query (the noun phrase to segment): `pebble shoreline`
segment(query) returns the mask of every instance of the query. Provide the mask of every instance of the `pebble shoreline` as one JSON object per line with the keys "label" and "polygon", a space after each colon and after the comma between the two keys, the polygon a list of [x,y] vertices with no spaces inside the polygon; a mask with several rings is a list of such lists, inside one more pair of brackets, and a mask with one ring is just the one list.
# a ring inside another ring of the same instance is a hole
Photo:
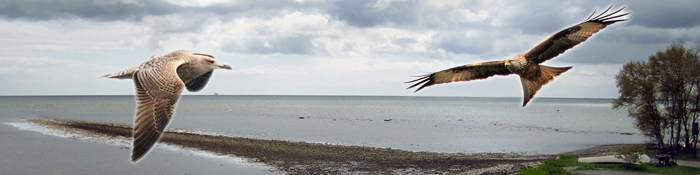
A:
{"label": "pebble shoreline", "polygon": [[[240,157],[253,162],[261,162],[273,167],[282,172],[290,174],[416,174],[507,174],[516,173],[529,167],[536,166],[544,159],[556,157],[554,155],[526,155],[514,153],[450,153],[418,152],[387,148],[377,148],[362,146],[352,146],[256,139],[231,137],[220,135],[195,134],[187,132],[179,132],[167,131],[159,142],[212,152],[216,154],[229,155]],[[131,126],[124,124],[118,124],[56,119],[33,119],[26,122],[67,132],[78,132],[86,134],[96,134],[108,137],[131,137]],[[627,146],[627,143],[617,145],[607,145],[566,153],[585,157],[612,154],[621,147]]]}

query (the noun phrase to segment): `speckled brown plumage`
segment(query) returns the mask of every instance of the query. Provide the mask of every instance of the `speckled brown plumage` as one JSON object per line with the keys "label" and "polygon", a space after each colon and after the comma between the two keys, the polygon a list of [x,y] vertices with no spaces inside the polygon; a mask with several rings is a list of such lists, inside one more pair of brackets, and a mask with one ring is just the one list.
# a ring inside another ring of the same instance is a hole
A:
{"label": "speckled brown plumage", "polygon": [[133,136],[134,141],[131,160],[136,161],[143,157],[156,143],[174,114],[175,105],[181,93],[185,88],[191,91],[199,91],[204,87],[211,76],[214,69],[231,69],[230,66],[216,63],[211,55],[188,51],[176,51],[165,55],[156,57],[152,57],[147,61],[138,66],[134,67],[112,74],[106,75],[102,77],[125,79],[133,79],[136,89],[138,105],[135,120]]}

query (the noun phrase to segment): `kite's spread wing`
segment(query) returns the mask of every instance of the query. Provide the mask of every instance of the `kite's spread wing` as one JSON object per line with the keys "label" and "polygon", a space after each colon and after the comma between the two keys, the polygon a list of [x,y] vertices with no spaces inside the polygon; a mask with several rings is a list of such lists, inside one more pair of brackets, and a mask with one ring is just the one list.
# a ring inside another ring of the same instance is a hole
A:
{"label": "kite's spread wing", "polygon": [[417,79],[405,83],[416,83],[408,88],[408,89],[421,85],[416,91],[418,91],[426,87],[436,84],[448,83],[452,82],[463,81],[467,81],[479,79],[484,79],[496,75],[507,75],[512,73],[504,66],[505,61],[495,61],[491,62],[488,62],[472,64],[456,67],[441,71],[430,74],[425,75]]}
{"label": "kite's spread wing", "polygon": [[626,13],[617,15],[616,14],[624,9],[624,7],[616,11],[609,14],[604,14],[610,10],[612,6],[602,13],[590,19],[595,13],[595,12],[584,22],[561,31],[548,38],[548,39],[539,44],[524,55],[527,60],[538,64],[548,60],[583,42],[594,34],[598,32],[609,25],[622,21],[626,21],[628,19],[616,19],[630,14]]}

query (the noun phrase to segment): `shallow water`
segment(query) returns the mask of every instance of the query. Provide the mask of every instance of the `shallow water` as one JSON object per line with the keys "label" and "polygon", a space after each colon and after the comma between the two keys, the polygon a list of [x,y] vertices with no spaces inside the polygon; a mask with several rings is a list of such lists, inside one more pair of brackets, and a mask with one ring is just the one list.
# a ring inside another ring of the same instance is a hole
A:
{"label": "shallow water", "polygon": [[131,150],[123,140],[97,141],[93,139],[77,139],[54,136],[61,133],[53,133],[27,132],[26,130],[46,132],[52,132],[40,127],[31,126],[27,123],[11,123],[0,124],[0,158],[0,174],[91,174],[220,174],[248,174],[253,175],[278,174],[270,167],[254,163],[245,162],[240,159],[224,156],[215,156],[195,151],[170,146],[158,145],[156,149],[151,150],[148,157],[137,163],[129,162]]}
{"label": "shallow water", "polygon": [[[397,148],[418,151],[449,152],[514,152],[534,154],[555,154],[603,144],[630,143],[641,143],[645,141],[626,114],[626,110],[612,110],[610,99],[571,99],[537,98],[530,102],[527,107],[521,109],[521,98],[422,97],[330,96],[182,96],[178,104],[174,118],[169,127],[222,132],[226,135],[253,138]],[[133,96],[59,96],[51,97],[41,96],[37,97],[0,97],[0,122],[14,122],[23,118],[55,118],[117,123],[132,123],[136,104]],[[636,133],[629,136],[621,133]]]}

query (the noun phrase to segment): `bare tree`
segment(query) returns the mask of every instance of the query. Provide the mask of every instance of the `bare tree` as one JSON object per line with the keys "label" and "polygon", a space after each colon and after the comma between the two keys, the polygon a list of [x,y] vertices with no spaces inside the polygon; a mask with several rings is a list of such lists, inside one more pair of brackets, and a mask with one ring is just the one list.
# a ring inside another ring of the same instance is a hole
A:
{"label": "bare tree", "polygon": [[644,62],[631,62],[626,64],[616,77],[617,85],[620,89],[620,97],[613,101],[613,108],[627,107],[630,117],[634,118],[635,125],[644,135],[648,137],[660,147],[664,147],[665,130],[669,122],[668,118],[664,117],[658,107],[658,84],[653,75],[654,73],[648,64]]}
{"label": "bare tree", "polygon": [[697,138],[691,138],[692,134],[691,128],[693,123],[697,122],[700,111],[700,61],[697,56],[700,51],[700,41],[696,43],[694,48],[689,49],[684,46],[683,40],[678,40],[667,49],[650,56],[649,62],[631,62],[626,64],[616,77],[617,85],[621,96],[613,101],[613,108],[627,107],[630,117],[635,118],[635,126],[660,147],[670,146],[679,150],[683,145],[694,146],[691,141]]}

